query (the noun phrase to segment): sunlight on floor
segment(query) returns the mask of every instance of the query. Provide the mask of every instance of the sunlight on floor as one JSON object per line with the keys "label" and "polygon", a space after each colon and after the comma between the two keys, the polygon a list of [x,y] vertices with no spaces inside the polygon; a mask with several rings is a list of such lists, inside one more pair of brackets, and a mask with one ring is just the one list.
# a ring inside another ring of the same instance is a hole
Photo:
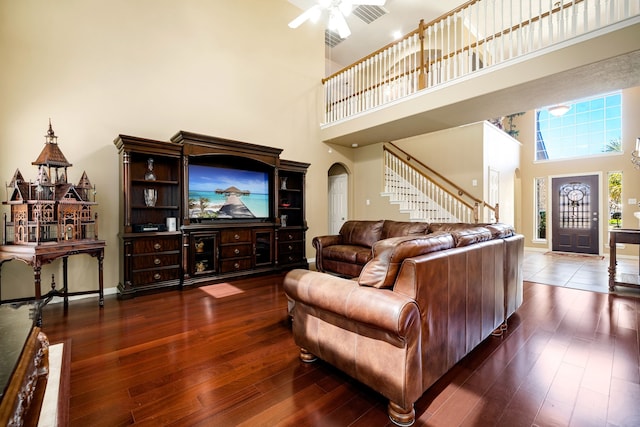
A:
{"label": "sunlight on floor", "polygon": [[211,285],[198,288],[211,296],[215,298],[222,298],[233,295],[244,293],[242,289],[236,287],[228,283],[220,283]]}

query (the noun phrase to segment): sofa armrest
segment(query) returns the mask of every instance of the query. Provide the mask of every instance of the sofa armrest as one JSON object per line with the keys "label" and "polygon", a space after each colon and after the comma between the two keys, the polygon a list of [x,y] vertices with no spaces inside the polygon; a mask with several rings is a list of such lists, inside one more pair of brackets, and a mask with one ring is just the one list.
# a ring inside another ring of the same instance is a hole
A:
{"label": "sofa armrest", "polygon": [[325,247],[342,244],[343,240],[341,235],[328,235],[324,236],[317,236],[313,238],[312,243],[313,246],[316,250],[316,257],[315,261],[317,270],[323,272],[325,271],[322,264],[323,264],[322,252]]}
{"label": "sofa armrest", "polygon": [[[391,290],[359,286],[356,281],[307,270],[297,269],[289,272],[284,279],[284,291],[293,300],[314,308],[335,314],[354,322],[366,324],[394,334],[399,337],[404,337],[420,324],[420,315],[418,307],[414,300],[404,295],[395,293]],[[293,315],[295,320],[295,307]]]}

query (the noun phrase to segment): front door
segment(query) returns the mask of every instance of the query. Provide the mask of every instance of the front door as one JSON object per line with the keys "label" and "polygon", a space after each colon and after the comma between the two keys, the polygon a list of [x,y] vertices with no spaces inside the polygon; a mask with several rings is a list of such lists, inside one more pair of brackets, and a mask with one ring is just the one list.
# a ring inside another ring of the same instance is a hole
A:
{"label": "front door", "polygon": [[598,210],[599,204],[598,179],[597,175],[552,178],[552,250],[556,251],[595,254],[599,254],[599,219]]}

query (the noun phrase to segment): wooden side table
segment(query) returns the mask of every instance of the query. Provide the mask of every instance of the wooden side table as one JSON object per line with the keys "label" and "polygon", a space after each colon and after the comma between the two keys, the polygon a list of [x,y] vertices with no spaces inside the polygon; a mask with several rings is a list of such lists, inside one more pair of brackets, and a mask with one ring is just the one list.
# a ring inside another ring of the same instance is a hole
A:
{"label": "wooden side table", "polygon": [[609,248],[610,246],[610,265],[608,269],[609,275],[609,290],[613,291],[616,286],[640,287],[640,258],[639,261],[639,274],[622,274],[619,278],[616,274],[617,259],[616,261],[616,244],[618,243],[633,244],[640,245],[640,229],[615,229],[610,231]]}
{"label": "wooden side table", "polygon": [[[12,260],[21,260],[33,268],[34,276],[34,296],[37,313],[36,325],[40,327],[42,323],[41,312],[42,307],[48,303],[53,296],[62,296],[64,300],[64,309],[68,309],[68,297],[76,295],[99,293],[99,307],[104,306],[103,277],[103,265],[105,242],[101,240],[85,239],[87,240],[76,240],[65,242],[49,242],[37,244],[12,245],[0,245],[0,274],[3,263]],[[80,254],[87,254],[98,259],[98,289],[89,291],[69,292],[67,272],[68,257]],[[41,292],[41,267],[59,258],[63,258],[63,287],[59,290],[53,288],[43,296]],[[2,300],[0,286],[0,304],[16,300]]]}

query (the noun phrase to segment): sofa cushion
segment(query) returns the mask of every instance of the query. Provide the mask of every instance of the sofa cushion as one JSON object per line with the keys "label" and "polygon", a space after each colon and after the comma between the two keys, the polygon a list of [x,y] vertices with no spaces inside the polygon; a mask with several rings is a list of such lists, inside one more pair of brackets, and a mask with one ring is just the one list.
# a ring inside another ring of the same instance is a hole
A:
{"label": "sofa cushion", "polygon": [[324,260],[331,260],[346,263],[363,265],[372,258],[371,248],[362,246],[346,245],[336,245],[332,246],[329,246],[323,249],[322,255]]}
{"label": "sofa cushion", "polygon": [[380,240],[396,237],[412,235],[422,235],[427,234],[429,224],[422,222],[411,222],[399,221],[385,220],[381,232]]}
{"label": "sofa cushion", "polygon": [[481,226],[482,224],[463,223],[459,222],[457,223],[433,223],[429,224],[428,231],[431,233],[439,231],[444,231],[448,232],[468,229],[474,227]]}
{"label": "sofa cushion", "polygon": [[363,286],[369,286],[379,288],[389,288],[393,287],[397,274],[404,259],[432,252],[448,249],[454,247],[454,240],[450,233],[442,232],[438,232],[427,235],[395,237],[378,241],[373,247],[373,258],[364,267],[358,279],[358,283]]}
{"label": "sofa cushion", "polygon": [[491,232],[493,239],[504,238],[509,237],[515,234],[515,230],[513,226],[507,224],[501,223],[494,223],[490,224],[483,225]]}
{"label": "sofa cushion", "polygon": [[452,229],[451,234],[453,237],[456,247],[468,246],[469,245],[493,239],[492,238],[492,234],[490,230],[484,227],[469,227],[465,229],[453,230]]}
{"label": "sofa cushion", "polygon": [[364,246],[371,248],[376,241],[380,240],[381,231],[384,220],[374,221],[365,221],[353,220],[351,221],[346,221],[342,226],[339,233],[342,237],[344,245],[353,245]]}

